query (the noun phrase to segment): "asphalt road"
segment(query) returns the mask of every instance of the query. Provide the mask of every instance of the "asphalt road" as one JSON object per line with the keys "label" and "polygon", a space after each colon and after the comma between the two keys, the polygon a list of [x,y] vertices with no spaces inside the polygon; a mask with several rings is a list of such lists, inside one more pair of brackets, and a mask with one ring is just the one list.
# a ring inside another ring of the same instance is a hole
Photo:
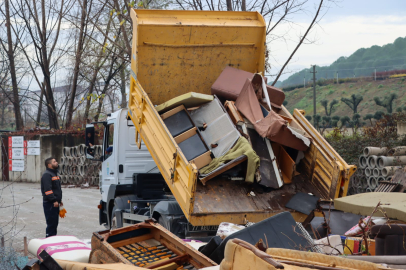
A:
{"label": "asphalt road", "polygon": [[[25,235],[28,240],[36,238],[44,238],[46,226],[42,203],[42,199],[40,183],[13,183],[0,181],[0,227],[5,235],[6,245],[12,245],[16,251],[23,251],[23,241]],[[82,189],[80,188],[63,188],[63,200],[64,206],[67,211],[66,217],[59,220],[58,235],[70,235],[78,237],[80,239],[90,239],[93,232],[96,231],[105,230],[104,226],[99,225],[98,212],[97,206],[101,199],[99,189],[95,188]]]}

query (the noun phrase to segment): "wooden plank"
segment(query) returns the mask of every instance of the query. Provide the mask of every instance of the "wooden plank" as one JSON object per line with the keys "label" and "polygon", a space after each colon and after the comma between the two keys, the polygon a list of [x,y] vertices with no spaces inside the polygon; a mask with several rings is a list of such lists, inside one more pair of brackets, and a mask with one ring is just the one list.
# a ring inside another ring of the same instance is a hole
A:
{"label": "wooden plank", "polygon": [[184,106],[185,105],[181,105],[161,115],[162,120],[163,120],[183,110],[186,110]]}
{"label": "wooden plank", "polygon": [[194,163],[196,165],[197,169],[199,169],[207,165],[212,161],[211,153],[212,152],[208,151],[203,154],[190,161],[190,163]]}
{"label": "wooden plank", "polygon": [[191,128],[193,129],[188,130],[185,132],[179,135],[174,138],[176,143],[178,144],[195,135],[197,130],[197,128],[195,127]]}

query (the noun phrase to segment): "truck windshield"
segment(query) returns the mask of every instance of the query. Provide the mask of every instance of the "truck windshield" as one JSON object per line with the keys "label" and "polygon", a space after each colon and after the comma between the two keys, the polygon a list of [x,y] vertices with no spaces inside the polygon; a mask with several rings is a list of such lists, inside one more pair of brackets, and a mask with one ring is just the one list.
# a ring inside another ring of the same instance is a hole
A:
{"label": "truck windshield", "polygon": [[107,135],[107,139],[105,143],[105,160],[109,158],[112,155],[113,151],[114,132],[114,124],[111,124],[107,126],[106,130],[108,134]]}

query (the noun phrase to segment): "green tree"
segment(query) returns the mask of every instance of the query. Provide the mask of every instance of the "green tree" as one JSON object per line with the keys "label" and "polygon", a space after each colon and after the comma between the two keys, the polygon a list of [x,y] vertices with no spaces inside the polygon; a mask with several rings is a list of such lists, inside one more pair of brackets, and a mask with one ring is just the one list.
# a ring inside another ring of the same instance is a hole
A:
{"label": "green tree", "polygon": [[333,116],[331,122],[332,127],[337,127],[338,125],[338,121],[339,123],[340,117],[338,116]]}
{"label": "green tree", "polygon": [[363,99],[363,97],[361,95],[357,94],[352,94],[350,98],[341,98],[341,101],[345,103],[346,105],[350,107],[354,114],[357,113],[357,108],[360,103]]}
{"label": "green tree", "polygon": [[328,100],[324,99],[325,100],[321,100],[320,104],[324,107],[326,116],[331,116],[331,114],[333,111],[335,105],[338,104],[338,100],[334,99],[329,103]]}
{"label": "green tree", "polygon": [[374,117],[374,115],[372,114],[368,114],[362,119],[367,120],[369,120],[372,127],[372,120]]}
{"label": "green tree", "polygon": [[393,111],[393,101],[398,98],[397,94],[393,93],[391,93],[391,94],[387,96],[382,100],[380,98],[376,97],[375,96],[374,100],[376,104],[377,105],[383,107],[387,110],[388,113],[392,113]]}
{"label": "green tree", "polygon": [[396,110],[396,112],[402,112],[402,107],[398,107]]}
{"label": "green tree", "polygon": [[377,111],[377,113],[376,111],[373,117],[375,120],[379,120],[382,119],[382,118],[384,114],[385,113],[381,111]]}
{"label": "green tree", "polygon": [[286,100],[285,101],[284,99],[283,104],[285,107],[288,103],[288,101]]}
{"label": "green tree", "polygon": [[310,123],[312,119],[313,118],[309,115],[306,115],[305,117]]}
{"label": "green tree", "polygon": [[316,129],[319,129],[320,124],[321,120],[321,116],[317,114],[314,116],[314,124]]}
{"label": "green tree", "polygon": [[340,118],[341,124],[341,125],[340,129],[344,127],[346,124],[350,122],[350,118],[348,116],[344,116]]}

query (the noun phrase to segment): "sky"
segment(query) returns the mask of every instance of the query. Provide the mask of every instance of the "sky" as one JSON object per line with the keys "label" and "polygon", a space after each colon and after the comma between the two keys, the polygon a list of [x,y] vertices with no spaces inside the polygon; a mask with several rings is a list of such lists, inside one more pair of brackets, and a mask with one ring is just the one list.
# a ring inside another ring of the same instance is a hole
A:
{"label": "sky", "polygon": [[[284,80],[292,74],[304,68],[308,68],[314,64],[322,66],[329,65],[341,56],[348,56],[355,52],[358,48],[366,48],[376,45],[381,46],[393,42],[397,37],[406,37],[406,0],[388,0],[384,1],[370,0],[342,0],[335,3],[329,4],[330,7],[316,28],[310,33],[310,37],[316,40],[316,43],[303,45],[298,50],[288,66],[287,73],[281,76],[280,80]],[[278,41],[273,42],[271,47],[272,55],[272,74],[279,70],[295,47],[300,34],[305,32],[308,25],[312,19],[310,15],[302,15],[294,18],[297,23],[296,31],[289,34],[290,42]],[[317,1],[312,0],[308,9],[310,12],[314,11],[314,6]],[[286,25],[281,27],[279,31],[282,31]]]}

